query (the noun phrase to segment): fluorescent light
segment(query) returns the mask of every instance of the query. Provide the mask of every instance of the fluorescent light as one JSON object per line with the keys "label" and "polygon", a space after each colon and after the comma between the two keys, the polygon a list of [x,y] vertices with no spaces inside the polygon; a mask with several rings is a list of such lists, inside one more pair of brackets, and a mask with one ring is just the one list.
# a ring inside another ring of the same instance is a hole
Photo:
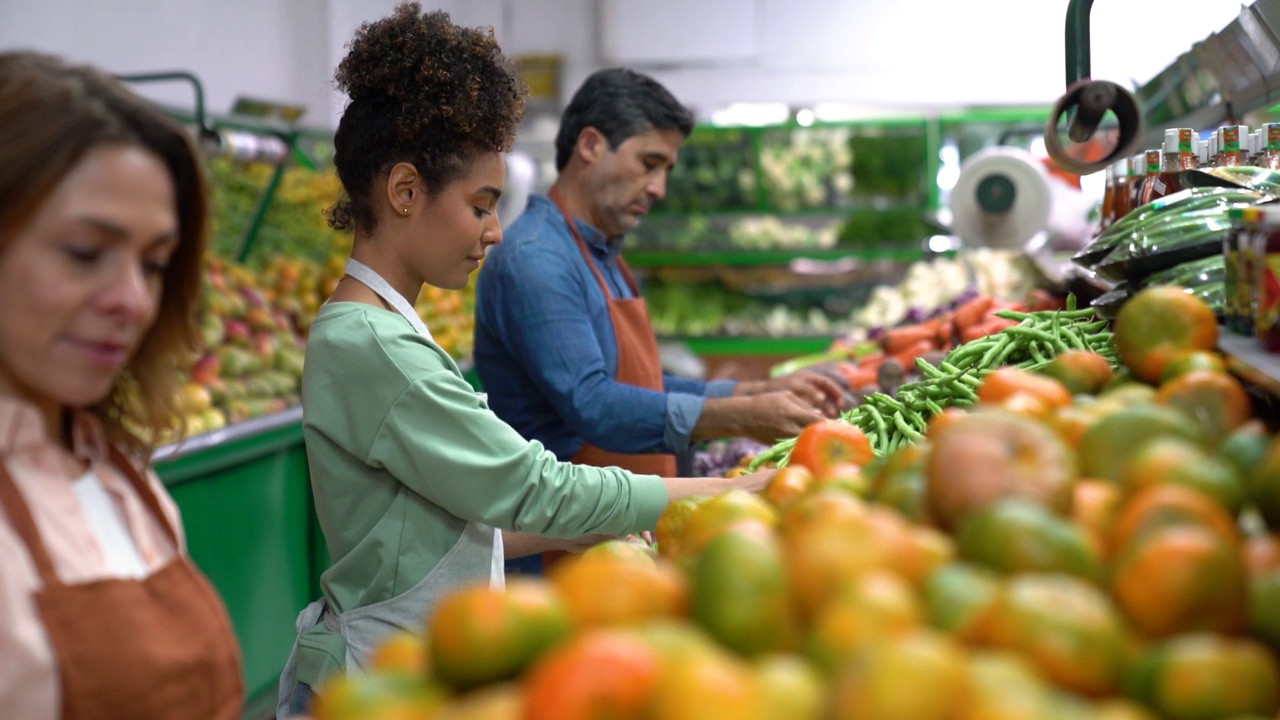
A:
{"label": "fluorescent light", "polygon": [[712,124],[723,126],[761,126],[785,123],[791,112],[785,103],[734,103],[723,109],[712,112]]}

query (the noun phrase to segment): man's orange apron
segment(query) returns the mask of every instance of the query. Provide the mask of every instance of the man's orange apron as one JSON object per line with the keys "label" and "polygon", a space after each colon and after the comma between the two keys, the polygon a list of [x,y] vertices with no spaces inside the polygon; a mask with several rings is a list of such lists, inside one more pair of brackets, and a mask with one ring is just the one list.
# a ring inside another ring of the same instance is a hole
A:
{"label": "man's orange apron", "polygon": [[[616,341],[617,368],[614,378],[617,382],[660,392],[664,391],[663,373],[656,338],[652,329],[646,302],[640,295],[632,273],[623,259],[618,257],[619,266],[632,292],[633,298],[616,298],[603,276],[557,190],[553,188],[549,195],[564,217],[586,264],[591,270],[605,298]],[[619,467],[635,473],[674,477],[677,471],[676,458],[669,454],[630,454],[616,453],[586,444],[570,460],[575,463],[601,467]],[[553,551],[542,554],[544,570],[568,553]]]}

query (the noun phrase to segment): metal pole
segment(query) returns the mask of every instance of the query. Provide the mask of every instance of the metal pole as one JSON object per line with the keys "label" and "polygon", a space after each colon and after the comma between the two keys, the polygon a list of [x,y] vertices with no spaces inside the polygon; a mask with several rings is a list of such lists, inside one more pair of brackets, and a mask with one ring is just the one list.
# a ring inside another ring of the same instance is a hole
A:
{"label": "metal pole", "polygon": [[1065,35],[1066,65],[1066,86],[1070,87],[1077,81],[1091,77],[1091,69],[1089,19],[1093,0],[1070,0],[1067,12]]}
{"label": "metal pole", "polygon": [[192,73],[184,71],[170,71],[168,72],[116,75],[117,79],[126,82],[140,83],[172,81],[183,81],[188,83],[192,86],[194,93],[194,119],[201,136],[213,135],[214,131],[206,122],[203,86],[199,79]]}

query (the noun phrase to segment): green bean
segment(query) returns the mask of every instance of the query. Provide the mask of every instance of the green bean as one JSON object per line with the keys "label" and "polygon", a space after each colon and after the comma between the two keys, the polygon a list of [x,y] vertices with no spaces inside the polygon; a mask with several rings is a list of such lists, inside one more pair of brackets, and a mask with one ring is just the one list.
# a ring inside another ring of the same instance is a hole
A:
{"label": "green bean", "polygon": [[1072,349],[1081,350],[1085,350],[1089,349],[1087,345],[1079,333],[1072,328],[1068,328],[1066,332],[1064,333],[1068,342]]}
{"label": "green bean", "polygon": [[884,418],[874,406],[868,405],[864,405],[867,409],[867,413],[874,424],[877,432],[882,435],[887,436],[888,430]]}
{"label": "green bean", "polygon": [[1019,325],[1009,328],[1005,331],[1014,336],[1032,338],[1052,344],[1054,341],[1053,335],[1045,330],[1037,329],[1032,327]]}
{"label": "green bean", "polygon": [[1031,343],[1029,346],[1029,352],[1033,359],[1038,363],[1047,363],[1048,359],[1035,343]]}
{"label": "green bean", "polygon": [[880,397],[880,402],[892,409],[900,412],[905,410],[905,407],[895,399],[883,393],[877,393],[871,397],[874,398]]}
{"label": "green bean", "polygon": [[992,367],[992,361],[1012,345],[1013,337],[1005,331],[998,334],[1000,341],[992,346],[975,365],[982,368]]}
{"label": "green bean", "polygon": [[1020,343],[1010,342],[995,358],[990,365],[983,365],[987,368],[997,368],[1003,366],[1008,358],[1015,350],[1019,348]]}
{"label": "green bean", "polygon": [[943,412],[943,408],[931,399],[926,398],[926,406],[929,411],[932,415],[936,415]]}
{"label": "green bean", "polygon": [[923,438],[919,431],[911,427],[901,415],[895,415],[895,424],[898,429],[903,435],[903,436],[912,440],[918,440]]}
{"label": "green bean", "polygon": [[945,375],[943,371],[929,363],[922,358],[917,358],[915,362],[917,369],[927,378],[934,378],[941,377]]}

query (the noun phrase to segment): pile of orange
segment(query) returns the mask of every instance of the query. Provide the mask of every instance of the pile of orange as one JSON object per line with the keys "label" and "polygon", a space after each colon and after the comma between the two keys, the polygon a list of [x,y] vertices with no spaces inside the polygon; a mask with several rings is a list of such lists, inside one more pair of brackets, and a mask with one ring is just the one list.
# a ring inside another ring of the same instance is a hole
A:
{"label": "pile of orange", "polygon": [[420,637],[391,637],[366,673],[340,677],[321,689],[316,719],[361,718],[679,720],[684,718],[986,720],[997,718],[1201,720],[1276,716],[1280,709],[1280,540],[1280,481],[1280,445],[1251,417],[1248,396],[1215,355],[1188,296],[1158,290],[1131,301],[1134,308],[1182,314],[1180,321],[1144,326],[1123,312],[1115,336],[1129,367],[1116,374],[1096,356],[1078,352],[1038,374],[1006,369],[989,376],[975,408],[937,416],[923,441],[877,459],[859,430],[839,422],[815,424],[798,439],[789,465],[758,496],[742,491],[673,503],[657,524],[657,551],[615,540],[557,566],[547,579],[513,581],[503,593],[480,586],[461,589],[439,605]]}

